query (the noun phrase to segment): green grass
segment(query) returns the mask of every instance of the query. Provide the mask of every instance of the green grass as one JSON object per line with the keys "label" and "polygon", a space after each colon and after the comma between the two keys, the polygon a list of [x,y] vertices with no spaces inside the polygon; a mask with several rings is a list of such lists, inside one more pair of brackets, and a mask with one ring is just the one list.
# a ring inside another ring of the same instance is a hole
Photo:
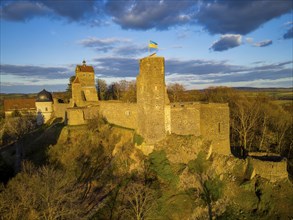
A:
{"label": "green grass", "polygon": [[138,134],[136,132],[133,137],[133,143],[138,145],[138,146],[142,144],[144,142],[144,138]]}

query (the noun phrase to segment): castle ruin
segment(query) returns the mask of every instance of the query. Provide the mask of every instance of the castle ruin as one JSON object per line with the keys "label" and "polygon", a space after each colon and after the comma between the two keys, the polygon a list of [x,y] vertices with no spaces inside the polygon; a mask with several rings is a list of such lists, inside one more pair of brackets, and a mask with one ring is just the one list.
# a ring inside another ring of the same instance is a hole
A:
{"label": "castle ruin", "polygon": [[85,124],[87,120],[92,118],[98,113],[106,118],[109,123],[128,128],[134,129],[138,134],[142,136],[147,144],[153,144],[165,138],[167,134],[190,135],[201,136],[205,139],[211,141],[213,146],[213,151],[226,155],[230,155],[229,128],[229,108],[227,104],[191,102],[189,103],[170,103],[167,93],[165,81],[165,61],[163,57],[154,55],[143,58],[139,62],[139,73],[136,80],[137,86],[137,103],[125,103],[118,101],[98,101],[96,89],[94,86],[94,69],[83,62],[83,66],[77,66],[76,71],[76,77],[72,85],[72,95],[71,106],[66,109],[67,123],[71,125]]}

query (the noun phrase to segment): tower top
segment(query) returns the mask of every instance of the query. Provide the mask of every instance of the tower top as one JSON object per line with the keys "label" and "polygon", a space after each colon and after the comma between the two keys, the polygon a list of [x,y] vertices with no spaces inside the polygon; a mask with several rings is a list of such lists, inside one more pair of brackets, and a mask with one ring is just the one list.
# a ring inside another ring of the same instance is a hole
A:
{"label": "tower top", "polygon": [[86,61],[84,59],[82,63],[83,63],[83,66],[86,66]]}

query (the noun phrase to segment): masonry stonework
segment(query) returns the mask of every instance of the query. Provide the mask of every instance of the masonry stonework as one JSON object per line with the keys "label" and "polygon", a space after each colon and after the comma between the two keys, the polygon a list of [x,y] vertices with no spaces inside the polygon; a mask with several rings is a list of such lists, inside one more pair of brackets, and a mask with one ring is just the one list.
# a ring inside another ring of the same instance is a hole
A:
{"label": "masonry stonework", "polygon": [[169,100],[167,94],[165,83],[165,74],[164,57],[149,56],[140,60],[140,69],[139,74],[137,77],[137,107],[138,127],[137,132],[145,138],[146,142],[151,144],[165,138],[167,133],[166,128],[170,122],[165,121],[169,118],[165,118],[165,109],[167,104],[169,104]]}
{"label": "masonry stonework", "polygon": [[137,116],[137,104],[135,103],[125,103],[118,101],[101,101],[99,102],[100,106],[100,114],[106,118],[109,123],[118,125],[119,126],[134,129],[136,130],[138,121]]}

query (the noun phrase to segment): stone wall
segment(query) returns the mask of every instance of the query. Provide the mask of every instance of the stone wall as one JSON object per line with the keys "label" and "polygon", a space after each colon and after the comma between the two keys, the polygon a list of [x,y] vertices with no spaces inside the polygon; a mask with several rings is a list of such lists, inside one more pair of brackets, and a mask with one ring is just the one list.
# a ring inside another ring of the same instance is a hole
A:
{"label": "stone wall", "polygon": [[171,103],[171,132],[176,134],[183,135],[188,135],[193,134],[191,135],[199,136],[200,134],[200,103]]}
{"label": "stone wall", "polygon": [[287,165],[287,160],[285,159],[281,160],[283,161],[276,162],[268,161],[264,161],[248,157],[248,165],[253,169],[251,174],[251,178],[252,178],[256,175],[258,175],[271,181],[276,181],[281,179],[288,178]]}
{"label": "stone wall", "polygon": [[88,106],[85,108],[84,108],[83,112],[84,110],[84,119],[86,120],[93,119],[99,117],[99,114],[100,106],[94,105],[96,106]]}
{"label": "stone wall", "polygon": [[114,124],[124,127],[133,129],[137,129],[137,104],[135,103],[125,103],[117,101],[101,101],[99,102],[100,108],[100,113],[106,118],[108,122]]}
{"label": "stone wall", "polygon": [[200,111],[200,119],[201,135],[206,139],[212,141],[213,151],[218,153],[227,155],[231,154],[230,151],[230,140],[229,136],[230,136],[229,131],[230,127],[229,122],[229,109],[228,104],[212,103],[206,104],[201,104]]}
{"label": "stone wall", "polygon": [[56,118],[62,117],[60,118],[66,119],[66,114],[67,108],[71,107],[69,103],[58,103],[57,100],[54,99],[53,110],[54,110],[53,113],[53,117],[58,117]]}
{"label": "stone wall", "polygon": [[68,108],[67,111],[67,124],[70,125],[79,125],[86,124],[86,122],[84,116],[84,108],[80,107],[76,107],[74,108]]}

